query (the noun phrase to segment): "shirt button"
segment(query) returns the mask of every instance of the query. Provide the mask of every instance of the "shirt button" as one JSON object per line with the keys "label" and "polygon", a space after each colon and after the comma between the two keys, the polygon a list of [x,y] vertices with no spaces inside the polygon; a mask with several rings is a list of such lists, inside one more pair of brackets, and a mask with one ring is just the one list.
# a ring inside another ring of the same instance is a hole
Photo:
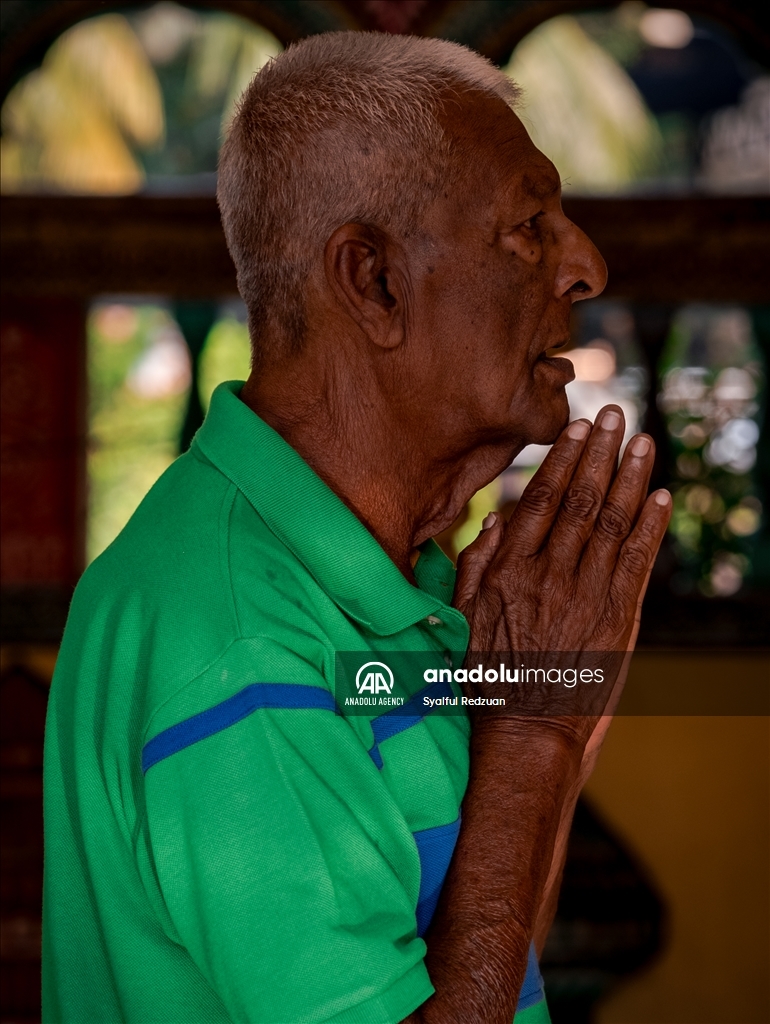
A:
{"label": "shirt button", "polygon": [[435,626],[439,626],[443,624],[441,619],[433,615],[429,615],[426,621],[431,625]]}
{"label": "shirt button", "polygon": [[445,651],[443,656],[445,662],[449,668],[453,668],[453,659],[450,651]]}

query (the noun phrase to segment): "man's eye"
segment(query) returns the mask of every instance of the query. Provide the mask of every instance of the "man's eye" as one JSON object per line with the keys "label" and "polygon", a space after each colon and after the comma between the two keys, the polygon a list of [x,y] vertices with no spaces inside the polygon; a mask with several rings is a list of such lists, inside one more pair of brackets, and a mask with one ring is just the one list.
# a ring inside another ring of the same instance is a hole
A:
{"label": "man's eye", "polygon": [[535,224],[542,214],[542,210],[541,212],[529,218],[523,222],[522,226],[528,229],[534,229]]}

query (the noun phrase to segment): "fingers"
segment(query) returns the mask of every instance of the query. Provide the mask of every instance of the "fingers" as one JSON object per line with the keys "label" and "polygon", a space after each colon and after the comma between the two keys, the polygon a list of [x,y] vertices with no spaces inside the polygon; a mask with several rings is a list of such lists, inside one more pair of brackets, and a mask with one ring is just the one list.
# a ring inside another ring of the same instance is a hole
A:
{"label": "fingers", "polygon": [[506,554],[531,555],[539,550],[548,536],[591,429],[590,423],[584,420],[576,420],[565,429],[552,447],[546,458],[526,488],[507,526],[504,544]]}
{"label": "fingers", "polygon": [[616,564],[620,549],[633,528],[645,499],[655,456],[655,444],[647,435],[636,435],[627,446],[617,475],[600,512],[581,562],[581,567],[603,581],[609,580]]}
{"label": "fingers", "polygon": [[607,406],[600,412],[576,470],[566,491],[548,542],[548,549],[563,568],[573,570],[591,536],[617,465],[617,459],[625,428],[622,410],[616,406]]}
{"label": "fingers", "polygon": [[670,493],[664,489],[653,493],[646,501],[633,530],[620,549],[609,589],[609,601],[623,618],[630,618],[636,616],[647,585],[652,568],[671,516],[672,505]]}
{"label": "fingers", "polygon": [[458,559],[456,580],[453,604],[460,610],[469,604],[478,591],[483,575],[497,551],[503,536],[504,528],[504,519],[499,513],[490,512],[485,519],[480,533],[476,539],[461,552]]}

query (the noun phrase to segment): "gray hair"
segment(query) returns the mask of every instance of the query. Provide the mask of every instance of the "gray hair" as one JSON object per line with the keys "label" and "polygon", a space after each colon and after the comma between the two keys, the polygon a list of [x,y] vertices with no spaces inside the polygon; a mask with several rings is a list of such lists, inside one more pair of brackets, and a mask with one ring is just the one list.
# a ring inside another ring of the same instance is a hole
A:
{"label": "gray hair", "polygon": [[217,195],[228,246],[236,267],[239,289],[248,309],[254,361],[262,359],[266,324],[271,320],[282,339],[282,351],[269,353],[273,357],[300,351],[305,331],[304,286],[311,268],[333,231],[348,221],[382,227],[405,239],[420,221],[423,209],[451,182],[456,147],[441,126],[441,109],[452,93],[475,90],[494,95],[513,106],[519,92],[510,79],[484,57],[457,44],[440,39],[358,32],[339,32],[308,37],[265,65],[256,75],[241,98],[220,156]]}

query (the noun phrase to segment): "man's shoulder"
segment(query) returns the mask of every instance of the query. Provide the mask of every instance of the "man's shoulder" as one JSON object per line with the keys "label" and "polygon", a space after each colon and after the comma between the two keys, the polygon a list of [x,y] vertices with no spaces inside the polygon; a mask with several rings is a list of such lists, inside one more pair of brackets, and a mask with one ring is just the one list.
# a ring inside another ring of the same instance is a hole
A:
{"label": "man's shoulder", "polygon": [[140,600],[148,611],[151,606],[176,607],[178,613],[191,606],[205,593],[210,606],[213,588],[221,587],[227,574],[224,548],[227,542],[228,510],[235,498],[236,487],[213,466],[190,451],[178,459],[155,483],[111,545],[88,567],[77,588],[73,612]]}
{"label": "man's shoulder", "polygon": [[210,613],[216,604],[227,604],[222,587],[229,593],[232,605],[232,589],[249,585],[243,576],[263,576],[267,586],[277,573],[263,571],[265,563],[283,558],[285,565],[302,570],[296,558],[289,552],[238,487],[200,452],[192,449],[178,459],[155,483],[114,541],[87,569],[78,588],[84,598],[101,602],[130,594],[166,604],[174,598],[183,606],[195,606],[200,597]]}
{"label": "man's shoulder", "polygon": [[[264,632],[284,639],[297,625],[303,630],[297,596],[315,585],[306,570],[275,536],[239,489],[204,457],[191,451],[177,460],[149,492],[117,539],[88,568],[77,588],[70,613],[62,652],[73,671],[84,661],[111,662],[113,674],[123,665],[133,675],[140,663],[150,705],[201,672],[239,638]],[[122,683],[135,687],[128,677]]]}

